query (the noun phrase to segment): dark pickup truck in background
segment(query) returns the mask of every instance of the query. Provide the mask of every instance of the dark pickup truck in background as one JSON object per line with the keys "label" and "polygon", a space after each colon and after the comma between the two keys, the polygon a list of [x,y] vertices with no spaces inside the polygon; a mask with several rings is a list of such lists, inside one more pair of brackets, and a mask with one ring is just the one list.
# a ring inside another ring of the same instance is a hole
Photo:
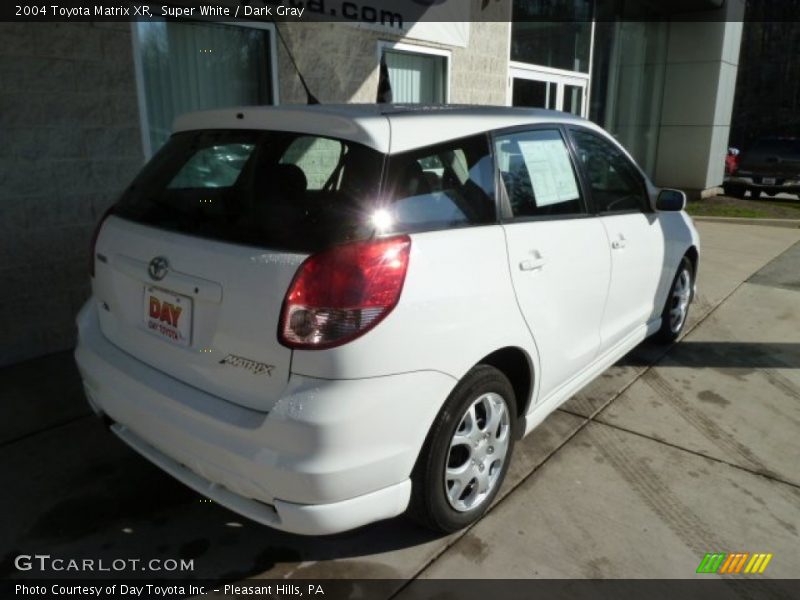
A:
{"label": "dark pickup truck in background", "polygon": [[758,140],[740,154],[736,171],[727,177],[723,185],[726,195],[742,198],[748,190],[753,199],[759,198],[762,192],[769,197],[779,193],[800,194],[800,138],[788,137],[766,137]]}

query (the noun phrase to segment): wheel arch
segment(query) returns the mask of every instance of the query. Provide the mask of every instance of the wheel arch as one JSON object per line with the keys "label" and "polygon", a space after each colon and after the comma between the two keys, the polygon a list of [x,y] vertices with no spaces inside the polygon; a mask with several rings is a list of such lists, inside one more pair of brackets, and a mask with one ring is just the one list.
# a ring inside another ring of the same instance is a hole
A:
{"label": "wheel arch", "polygon": [[698,249],[695,245],[691,245],[683,255],[690,261],[692,269],[692,301],[696,293],[697,285],[697,279],[699,263],[699,253]]}
{"label": "wheel arch", "polygon": [[508,346],[494,351],[484,357],[476,363],[492,366],[502,372],[509,380],[514,391],[517,402],[517,417],[519,423],[527,413],[531,403],[534,389],[535,375],[532,359],[526,351],[516,346]]}
{"label": "wheel arch", "polygon": [[692,265],[693,277],[697,278],[696,277],[699,260],[699,254],[698,250],[696,246],[693,245],[688,248],[684,254],[690,261]]}

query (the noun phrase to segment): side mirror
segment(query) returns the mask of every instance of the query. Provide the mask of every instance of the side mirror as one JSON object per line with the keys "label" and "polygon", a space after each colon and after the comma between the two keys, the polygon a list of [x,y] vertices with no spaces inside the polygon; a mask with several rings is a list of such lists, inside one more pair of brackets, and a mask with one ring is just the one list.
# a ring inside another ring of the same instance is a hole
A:
{"label": "side mirror", "polygon": [[679,190],[671,189],[662,189],[657,197],[656,208],[659,211],[670,211],[672,212],[684,210],[687,200],[685,193]]}

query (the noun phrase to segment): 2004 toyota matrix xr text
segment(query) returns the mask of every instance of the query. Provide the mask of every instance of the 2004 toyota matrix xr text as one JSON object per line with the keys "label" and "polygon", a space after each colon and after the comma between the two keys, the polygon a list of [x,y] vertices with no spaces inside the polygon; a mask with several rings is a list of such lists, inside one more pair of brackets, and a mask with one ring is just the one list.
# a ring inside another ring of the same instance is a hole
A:
{"label": "2004 toyota matrix xr text", "polygon": [[684,328],[698,264],[698,236],[685,212],[683,192],[656,189],[626,152],[598,126],[569,114],[531,109],[332,105],[207,111],[178,118],[172,136],[99,223],[92,246],[92,296],[80,312],[76,357],[91,405],[121,439],[171,475],[224,506],[271,527],[303,534],[330,534],[407,512],[435,530],[454,531],[478,519],[499,491],[517,439],[535,428],[549,413],[649,335],[672,342]]}

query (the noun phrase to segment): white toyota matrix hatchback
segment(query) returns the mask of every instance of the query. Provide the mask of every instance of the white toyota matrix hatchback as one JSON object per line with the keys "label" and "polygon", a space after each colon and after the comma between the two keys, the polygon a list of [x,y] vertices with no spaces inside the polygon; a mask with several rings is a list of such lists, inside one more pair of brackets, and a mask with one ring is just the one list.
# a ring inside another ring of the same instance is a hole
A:
{"label": "white toyota matrix hatchback", "polygon": [[300,534],[331,534],[406,512],[436,530],[451,532],[478,519],[497,494],[511,459],[515,440],[532,431],[551,412],[649,335],[670,342],[682,332],[693,293],[699,246],[681,191],[656,189],[622,147],[593,123],[558,112],[509,108],[332,106],[223,109],[179,117],[174,133],[98,225],[92,249],[92,296],[78,316],[79,336],[76,357],[90,404],[123,441],[167,472],[209,498],[262,524]]}

